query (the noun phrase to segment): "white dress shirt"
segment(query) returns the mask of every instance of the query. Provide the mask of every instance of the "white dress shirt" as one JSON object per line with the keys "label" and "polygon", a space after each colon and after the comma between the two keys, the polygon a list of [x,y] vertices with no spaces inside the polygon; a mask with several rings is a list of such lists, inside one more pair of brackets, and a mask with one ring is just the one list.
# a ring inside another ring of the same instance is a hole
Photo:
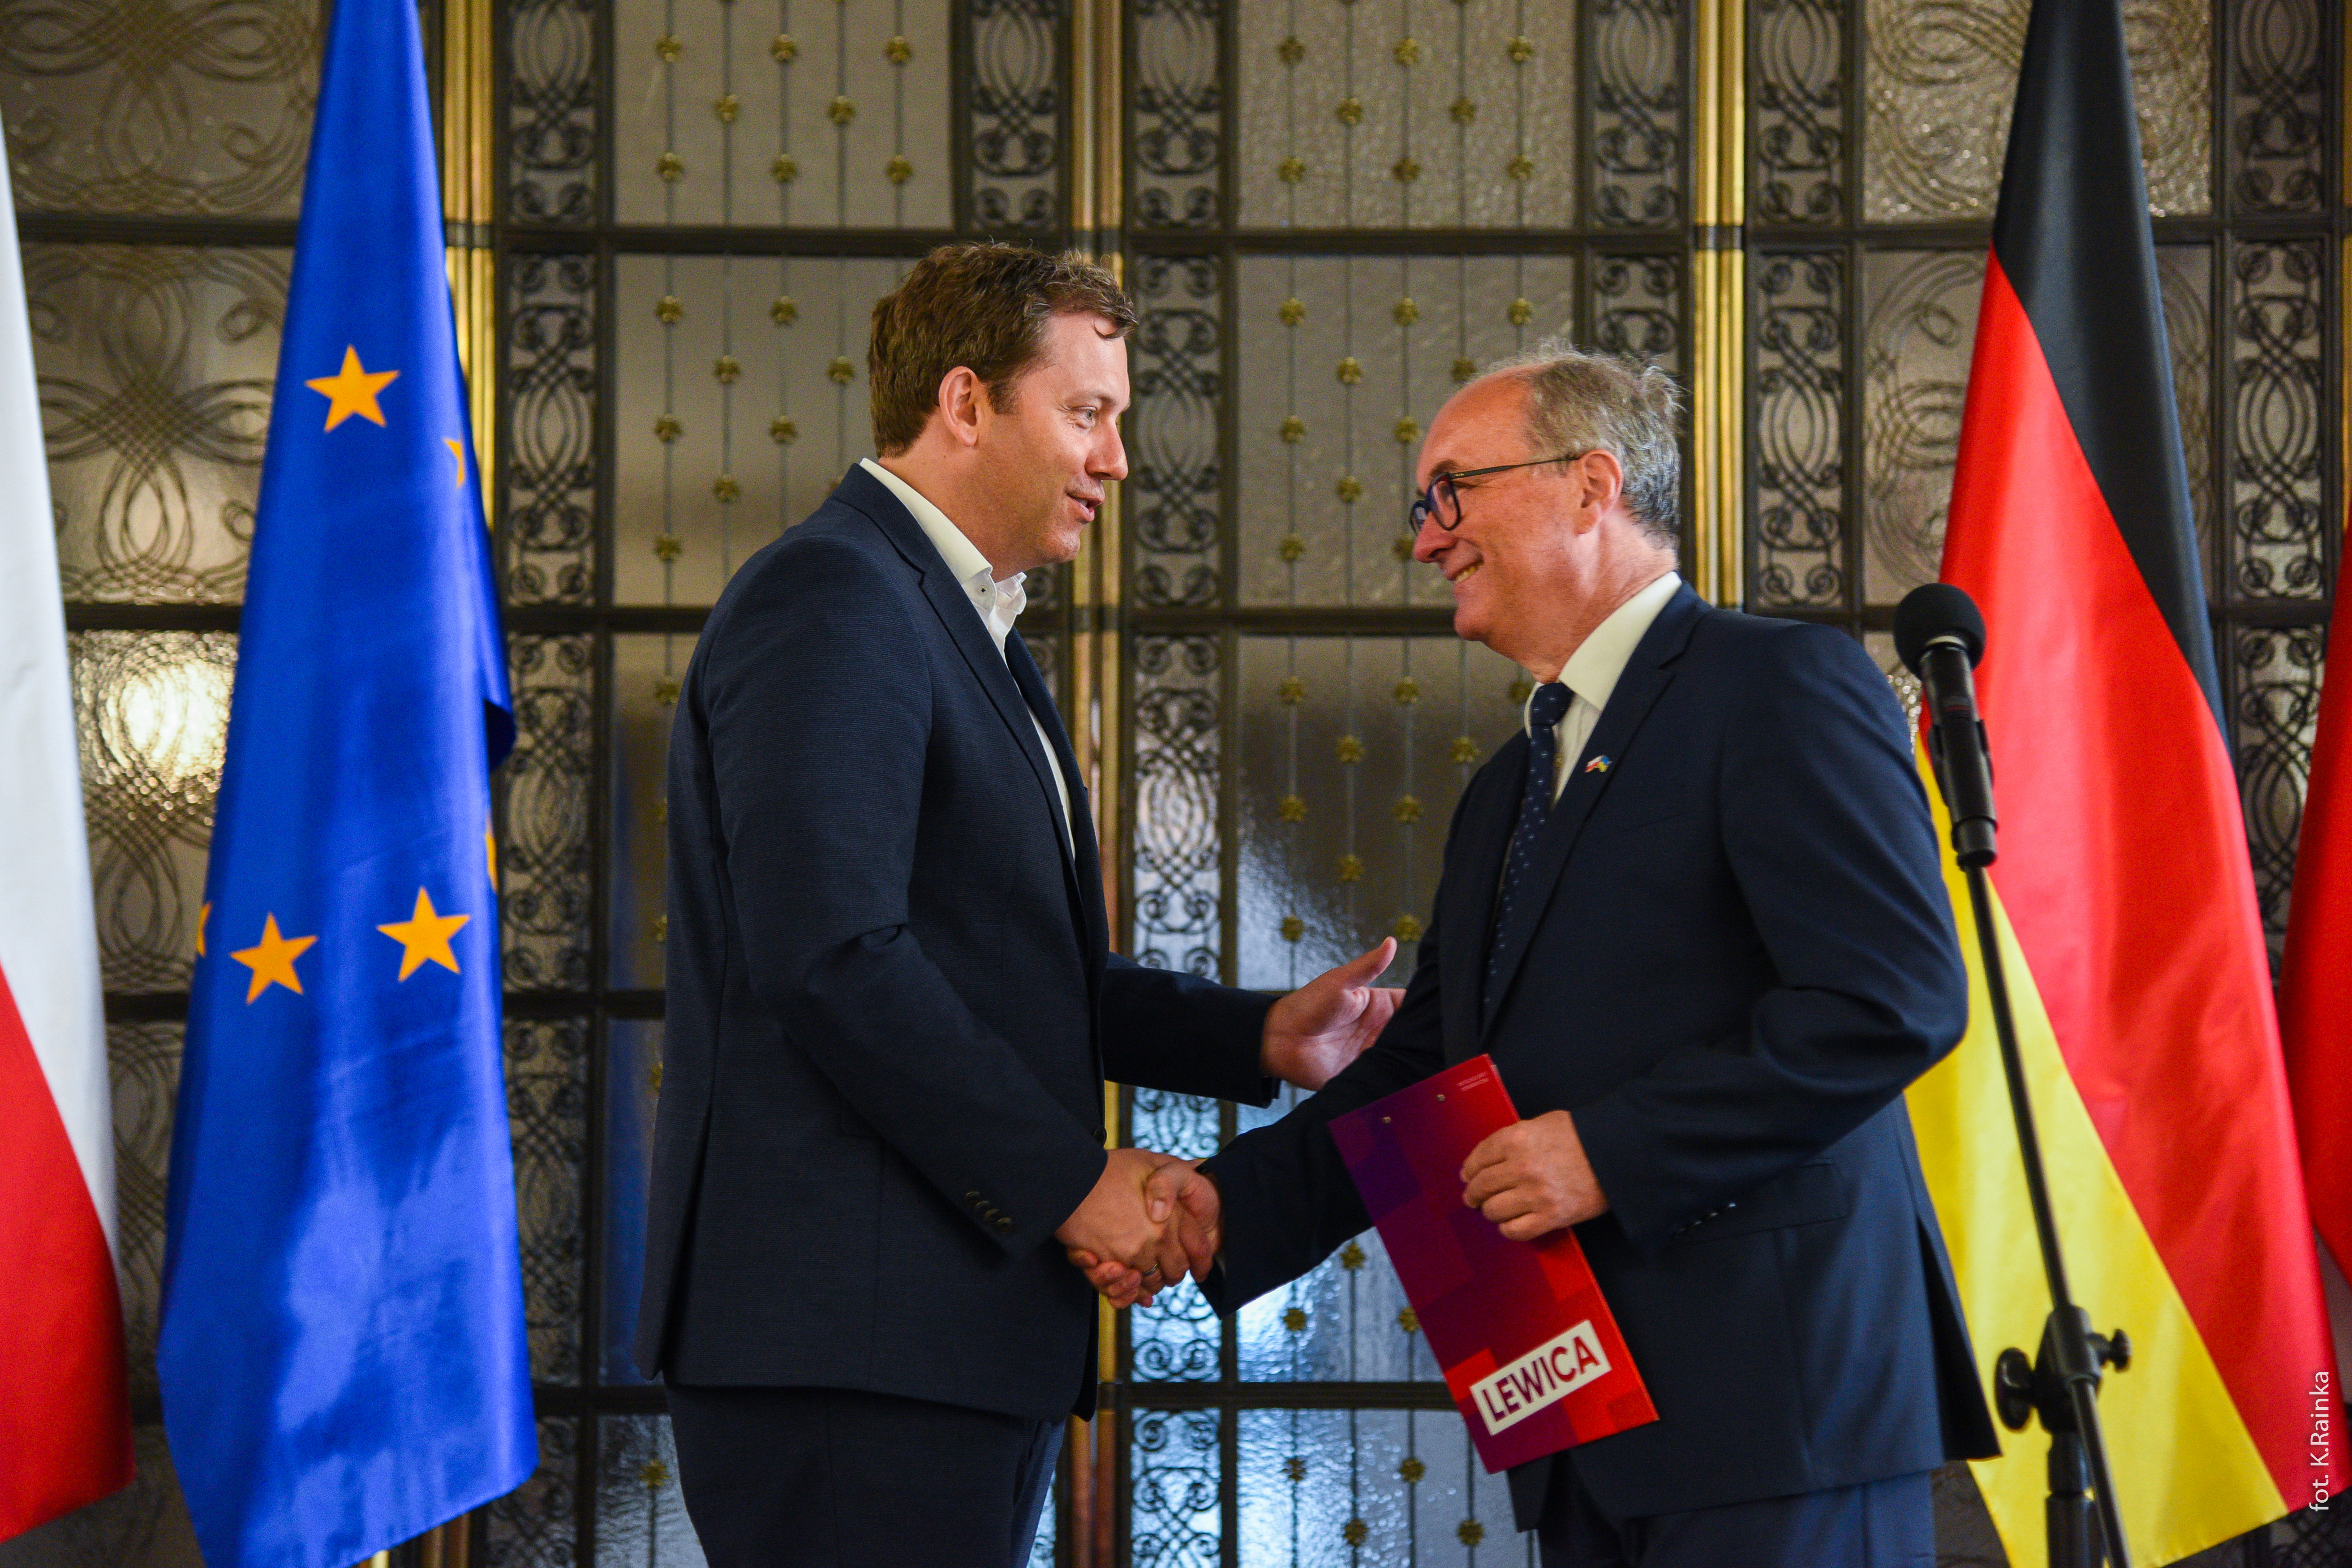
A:
{"label": "white dress shirt", "polygon": [[[1026,602],[1024,573],[994,580],[991,564],[968,538],[936,505],[901,478],[869,458],[861,459],[861,465],[904,503],[966,594],[1000,654]],[[1071,830],[1069,793],[1051,741],[1034,711],[1030,715],[1059,796],[1067,843],[1076,843]]]}
{"label": "white dress shirt", "polygon": [[[1570,688],[1574,697],[1555,731],[1558,741],[1552,796],[1557,802],[1631,656],[1656,617],[1682,584],[1677,573],[1670,571],[1639,591],[1604,619],[1570,658],[1557,679]],[[1531,717],[1523,709],[1523,724],[1532,736]],[[1531,710],[1532,691],[1525,709]]]}

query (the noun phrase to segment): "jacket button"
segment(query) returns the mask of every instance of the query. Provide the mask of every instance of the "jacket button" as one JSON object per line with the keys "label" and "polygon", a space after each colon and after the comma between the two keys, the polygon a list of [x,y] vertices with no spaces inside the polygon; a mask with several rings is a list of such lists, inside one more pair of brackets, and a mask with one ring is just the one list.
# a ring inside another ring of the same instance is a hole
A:
{"label": "jacket button", "polygon": [[992,1220],[992,1226],[999,1233],[1009,1233],[1013,1227],[1013,1220],[1009,1216],[998,1213]]}

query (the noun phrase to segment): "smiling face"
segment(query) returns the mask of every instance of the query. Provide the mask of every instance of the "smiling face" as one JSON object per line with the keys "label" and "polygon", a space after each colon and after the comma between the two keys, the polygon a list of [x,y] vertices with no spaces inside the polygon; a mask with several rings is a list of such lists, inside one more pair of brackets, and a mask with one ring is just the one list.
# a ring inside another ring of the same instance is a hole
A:
{"label": "smiling face", "polygon": [[1087,312],[1055,313],[1045,324],[1041,356],[1013,383],[1008,406],[1000,409],[983,398],[975,451],[978,486],[990,515],[971,531],[1003,575],[1072,560],[1102,503],[1108,484],[1123,478],[1129,469],[1117,420],[1129,400],[1127,344],[1105,317]]}
{"label": "smiling face", "polygon": [[[1544,642],[1543,628],[1589,593],[1591,572],[1584,539],[1598,514],[1591,506],[1589,465],[1615,463],[1601,452],[1565,464],[1544,464],[1458,481],[1462,521],[1450,532],[1431,517],[1412,542],[1414,559],[1439,567],[1454,589],[1457,636],[1482,642],[1522,663]],[[1424,489],[1441,473],[1460,472],[1549,456],[1528,449],[1524,389],[1516,376],[1495,375],[1468,386],[1450,399],[1432,423],[1414,480]]]}

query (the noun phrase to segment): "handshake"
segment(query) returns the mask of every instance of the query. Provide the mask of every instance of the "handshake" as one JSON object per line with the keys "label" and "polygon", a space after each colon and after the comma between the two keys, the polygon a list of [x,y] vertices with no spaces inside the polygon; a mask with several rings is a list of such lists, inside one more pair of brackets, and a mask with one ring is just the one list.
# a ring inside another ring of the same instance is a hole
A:
{"label": "handshake", "polygon": [[1214,1182],[1197,1169],[1200,1163],[1147,1150],[1121,1148],[1109,1151],[1107,1166],[1085,1202],[1055,1233],[1072,1262],[1115,1308],[1150,1303],[1158,1291],[1174,1286],[1188,1274],[1204,1279],[1221,1246],[1219,1196]]}

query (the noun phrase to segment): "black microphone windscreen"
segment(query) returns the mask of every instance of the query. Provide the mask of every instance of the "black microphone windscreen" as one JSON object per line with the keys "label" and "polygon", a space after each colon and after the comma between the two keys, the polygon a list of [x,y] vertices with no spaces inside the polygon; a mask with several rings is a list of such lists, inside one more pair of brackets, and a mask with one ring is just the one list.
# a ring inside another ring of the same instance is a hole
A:
{"label": "black microphone windscreen", "polygon": [[1897,606],[1893,625],[1897,654],[1906,667],[1917,676],[1921,662],[1929,645],[1943,637],[1957,637],[1963,646],[1971,668],[1980,660],[1985,643],[1985,628],[1981,615],[1967,592],[1955,585],[1939,582],[1924,584],[1909,593]]}

